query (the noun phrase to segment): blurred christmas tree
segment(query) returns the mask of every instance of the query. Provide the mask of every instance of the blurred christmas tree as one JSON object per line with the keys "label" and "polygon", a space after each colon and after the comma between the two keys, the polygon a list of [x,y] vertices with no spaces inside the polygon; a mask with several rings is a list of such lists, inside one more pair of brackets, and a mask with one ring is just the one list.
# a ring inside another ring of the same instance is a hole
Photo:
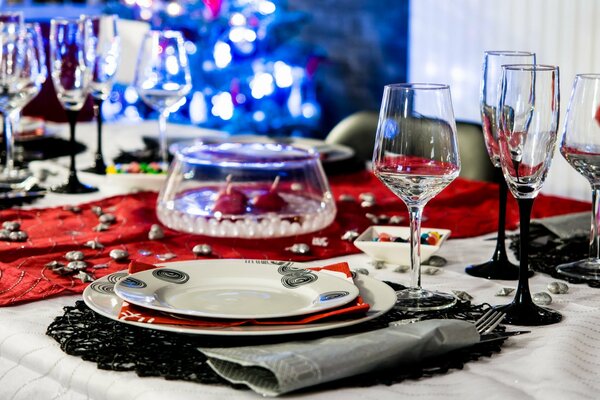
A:
{"label": "blurred christmas tree", "polygon": [[[179,109],[171,114],[171,121],[182,122],[187,121],[200,126],[225,130],[236,134],[253,132],[272,135],[317,136],[321,112],[315,93],[314,76],[321,58],[314,49],[295,39],[308,18],[307,14],[288,10],[286,2],[278,0],[198,0],[176,1],[148,0],[123,0],[108,3],[106,12],[116,14],[125,19],[143,20],[149,22],[153,29],[171,29],[183,31],[186,41],[186,48],[189,55],[194,88]],[[134,116],[140,114],[145,118],[153,112],[142,104],[132,87],[117,86],[111,107],[107,114]]]}

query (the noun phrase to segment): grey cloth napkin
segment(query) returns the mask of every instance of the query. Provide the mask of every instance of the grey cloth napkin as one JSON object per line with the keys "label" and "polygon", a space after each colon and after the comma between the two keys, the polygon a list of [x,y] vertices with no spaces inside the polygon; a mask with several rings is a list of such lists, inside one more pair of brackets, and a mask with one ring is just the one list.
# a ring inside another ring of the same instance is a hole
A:
{"label": "grey cloth napkin", "polygon": [[541,225],[558,237],[562,239],[569,239],[576,236],[585,236],[589,235],[591,224],[591,212],[581,212],[579,213],[575,213],[540,219],[535,219],[530,223],[533,225]]}
{"label": "grey cloth napkin", "polygon": [[429,320],[411,324],[395,326],[360,334],[337,336],[310,341],[292,342],[270,345],[224,348],[199,348],[207,356],[209,365],[222,377],[233,383],[243,383],[259,394],[266,396],[275,396],[303,388],[379,369],[390,368],[441,354],[479,342],[479,335],[472,323],[458,320]]}

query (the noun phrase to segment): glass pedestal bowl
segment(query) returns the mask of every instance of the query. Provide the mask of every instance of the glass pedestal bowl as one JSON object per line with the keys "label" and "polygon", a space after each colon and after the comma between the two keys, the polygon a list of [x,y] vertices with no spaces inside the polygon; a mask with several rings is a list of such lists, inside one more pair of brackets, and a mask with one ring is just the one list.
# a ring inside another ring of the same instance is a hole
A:
{"label": "glass pedestal bowl", "polygon": [[163,224],[175,230],[217,237],[264,238],[284,237],[317,231],[331,224],[335,218],[336,208],[329,186],[317,153],[285,145],[258,143],[219,143],[215,144],[198,144],[178,147],[166,181],[159,195],[157,205],[157,216]]}

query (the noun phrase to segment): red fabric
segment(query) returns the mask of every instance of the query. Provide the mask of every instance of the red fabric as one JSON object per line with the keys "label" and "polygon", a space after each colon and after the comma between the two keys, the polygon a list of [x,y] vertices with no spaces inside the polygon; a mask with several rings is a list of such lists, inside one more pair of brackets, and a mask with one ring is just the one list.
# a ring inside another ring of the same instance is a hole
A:
{"label": "red fabric", "polygon": [[[137,306],[124,302],[119,315],[119,319],[146,323],[180,325],[202,327],[228,327],[244,325],[297,325],[310,323],[352,314],[363,314],[367,312],[370,306],[359,296],[348,304],[338,308],[308,315],[291,318],[267,319],[256,320],[252,319],[243,320],[202,318],[187,318],[184,316],[175,317],[165,313],[152,310]],[[351,273],[347,263],[343,262],[317,268],[309,268],[314,271],[327,270],[345,273],[347,277],[351,277]],[[137,262],[131,262],[128,272],[133,273],[155,268],[155,265]]]}
{"label": "red fabric", "polygon": [[[371,192],[376,196],[377,205],[363,209],[358,202],[337,201],[338,212],[335,221],[327,228],[315,233],[294,237],[256,240],[244,239],[214,238],[173,231],[165,228],[165,239],[152,241],[147,237],[150,226],[158,222],[155,213],[156,193],[148,192],[113,197],[80,206],[83,212],[75,214],[60,207],[36,210],[23,210],[13,209],[0,211],[0,221],[18,220],[30,239],[22,243],[0,241],[0,306],[39,299],[63,293],[81,293],[87,284],[71,276],[60,276],[43,266],[53,260],[65,261],[64,254],[72,249],[84,251],[86,261],[92,265],[107,264],[108,268],[91,270],[96,278],[125,268],[127,264],[114,261],[109,256],[110,249],[127,249],[131,259],[149,263],[157,262],[156,254],[175,253],[178,261],[197,258],[191,250],[197,244],[210,243],[215,258],[236,258],[304,261],[328,258],[360,252],[352,243],[340,239],[343,233],[351,229],[361,232],[372,224],[365,213],[407,216],[404,204],[367,171],[329,179],[336,200],[341,194],[349,194],[357,198],[360,193]],[[469,237],[497,231],[498,186],[494,184],[457,179],[425,206],[423,226],[429,228],[443,228],[452,230],[451,238]],[[533,218],[590,210],[589,203],[540,195],[534,203]],[[117,216],[117,223],[107,231],[95,232],[92,228],[98,224],[98,218],[90,209],[96,205]],[[310,254],[298,256],[284,249],[302,241],[310,245],[315,237],[328,239],[327,247],[313,246]],[[509,195],[507,215],[507,227],[514,230],[518,223],[518,211],[514,199]],[[106,248],[95,250],[83,247],[84,242],[98,239]],[[152,255],[142,256],[140,250],[151,251]]]}

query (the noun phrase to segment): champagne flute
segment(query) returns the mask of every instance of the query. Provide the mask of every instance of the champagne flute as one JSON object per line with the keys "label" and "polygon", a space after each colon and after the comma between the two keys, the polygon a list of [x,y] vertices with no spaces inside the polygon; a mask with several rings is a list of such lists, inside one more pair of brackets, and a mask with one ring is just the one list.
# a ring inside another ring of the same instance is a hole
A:
{"label": "champagne flute", "polygon": [[102,16],[85,16],[91,22],[92,30],[92,38],[95,49],[95,55],[93,69],[93,75],[91,85],[91,94],[93,101],[93,109],[97,124],[97,147],[94,159],[94,166],[89,170],[94,173],[106,175],[106,165],[104,161],[102,150],[102,103],[107,99],[111,92],[119,61],[120,45],[120,40],[117,29],[118,16],[114,15],[104,15]]}
{"label": "champagne flute", "polygon": [[373,169],[376,176],[396,195],[406,204],[410,216],[411,283],[409,288],[397,292],[396,308],[412,311],[423,311],[444,309],[455,304],[456,300],[453,295],[421,289],[421,272],[420,243],[422,211],[427,202],[436,195],[459,175],[460,165],[455,122],[449,86],[448,85],[408,83],[385,86],[376,137],[373,159]]}
{"label": "champagne flute", "polygon": [[187,55],[185,51],[182,33],[175,31],[157,31],[151,30],[145,34],[137,61],[134,80],[134,85],[140,96],[145,103],[159,112],[159,143],[160,159],[164,165],[168,163],[166,132],[166,122],[171,110],[188,94],[192,87]]}
{"label": "champagne flute", "polygon": [[522,64],[503,66],[502,85],[497,111],[499,126],[500,159],[503,173],[511,193],[518,200],[520,219],[520,273],[515,297],[512,303],[497,308],[506,313],[505,322],[510,324],[534,326],[556,323],[562,319],[561,314],[556,311],[533,304],[528,283],[528,272],[529,228],[532,205],[543,184],[549,169],[556,145],[559,116],[559,70],[557,66]]}
{"label": "champagne flute", "polygon": [[88,95],[93,74],[94,50],[91,38],[91,22],[83,17],[78,19],[52,19],[50,31],[50,52],[52,80],[59,100],[66,112],[70,130],[70,167],[68,180],[65,184],[52,188],[53,192],[75,194],[94,192],[98,189],[83,184],[78,180],[75,159],[75,131],[78,115]]}
{"label": "champagne flute", "polygon": [[561,153],[568,162],[574,168],[590,182],[592,190],[592,210],[591,227],[588,258],[557,266],[558,273],[568,277],[582,279],[588,281],[600,281],[600,238],[598,230],[600,226],[600,173],[598,169],[600,162],[600,74],[580,74],[575,78],[564,127],[564,134],[561,147]]}
{"label": "champagne flute", "polygon": [[[520,51],[484,51],[483,72],[480,90],[480,108],[484,138],[490,159],[495,168],[501,169],[498,139],[497,121],[495,116],[501,82],[502,64],[536,64],[535,53]],[[468,266],[465,270],[469,275],[491,279],[516,280],[519,275],[519,268],[508,260],[505,244],[506,205],[508,188],[505,180],[501,179],[499,183],[499,208],[496,246],[491,260],[480,264]]]}
{"label": "champagne flute", "polygon": [[15,168],[14,155],[14,138],[13,131],[15,116],[19,114],[21,109],[38,94],[46,77],[45,59],[43,47],[39,34],[39,25],[28,28],[18,23],[0,23],[0,85],[1,89],[0,98],[0,110],[4,117],[4,124],[3,139],[6,147],[5,156],[5,167],[0,177],[0,181],[4,183],[14,183],[22,181],[30,175],[27,170]]}

